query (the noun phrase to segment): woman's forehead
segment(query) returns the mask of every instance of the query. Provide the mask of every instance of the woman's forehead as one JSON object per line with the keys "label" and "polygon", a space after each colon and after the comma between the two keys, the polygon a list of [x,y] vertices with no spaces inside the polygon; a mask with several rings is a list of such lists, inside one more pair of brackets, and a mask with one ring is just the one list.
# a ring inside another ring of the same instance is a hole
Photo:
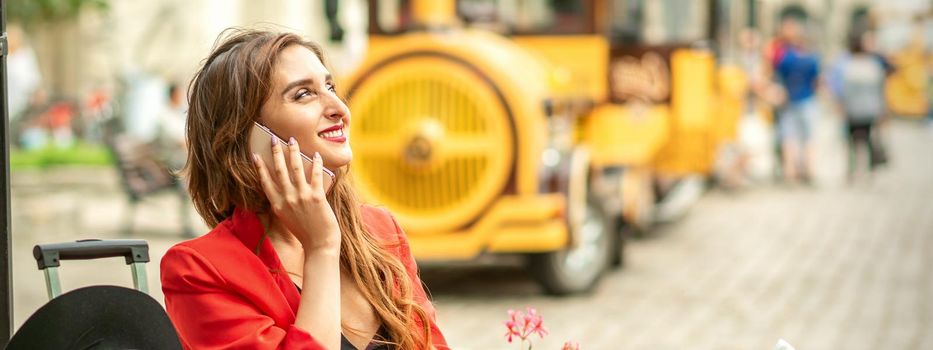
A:
{"label": "woman's forehead", "polygon": [[329,73],[321,61],[313,51],[301,45],[291,45],[283,50],[279,55],[276,64],[275,71],[276,85],[284,85],[299,79],[311,79],[319,81],[325,78]]}

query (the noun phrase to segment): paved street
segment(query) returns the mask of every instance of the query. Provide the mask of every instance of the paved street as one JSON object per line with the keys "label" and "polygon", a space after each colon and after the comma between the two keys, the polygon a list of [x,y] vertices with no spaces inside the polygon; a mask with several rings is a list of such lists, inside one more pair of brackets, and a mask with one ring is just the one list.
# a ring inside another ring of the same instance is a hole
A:
{"label": "paved street", "polygon": [[[837,121],[823,120],[820,125],[817,181],[813,187],[766,185],[742,191],[711,190],[678,222],[660,227],[647,238],[630,242],[625,267],[608,274],[593,294],[562,298],[544,297],[525,273],[516,268],[463,267],[432,267],[422,272],[435,298],[440,324],[454,349],[518,349],[503,338],[507,308],[538,307],[551,334],[535,344],[535,349],[558,349],[565,339],[580,342],[583,349],[770,349],[780,337],[801,349],[933,349],[933,133],[918,123],[896,122],[885,131],[893,162],[870,182],[847,186],[842,181],[842,152]],[[13,177],[15,315],[17,325],[46,300],[43,278],[31,257],[33,244],[94,237],[116,238],[126,202],[118,190],[116,176],[109,170],[67,169],[54,172],[17,172]],[[150,241],[154,262],[179,238],[177,199],[164,195],[140,206],[137,218],[138,237]],[[62,270],[65,290],[88,284],[112,283],[130,285],[129,269],[117,260],[65,264]],[[148,267],[154,296],[161,301],[156,263]]]}

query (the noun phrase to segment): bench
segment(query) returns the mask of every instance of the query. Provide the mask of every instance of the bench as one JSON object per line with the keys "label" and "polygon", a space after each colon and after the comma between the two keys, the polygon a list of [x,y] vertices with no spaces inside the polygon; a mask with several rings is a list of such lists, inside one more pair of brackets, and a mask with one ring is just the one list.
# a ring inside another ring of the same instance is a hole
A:
{"label": "bench", "polygon": [[187,237],[194,237],[187,203],[189,199],[185,186],[175,175],[166,163],[160,156],[154,144],[139,141],[125,135],[117,135],[107,137],[106,143],[115,161],[122,187],[128,199],[130,206],[124,217],[123,233],[129,235],[133,233],[135,214],[138,203],[150,196],[165,192],[175,193],[179,199],[179,213],[181,218],[182,234]]}

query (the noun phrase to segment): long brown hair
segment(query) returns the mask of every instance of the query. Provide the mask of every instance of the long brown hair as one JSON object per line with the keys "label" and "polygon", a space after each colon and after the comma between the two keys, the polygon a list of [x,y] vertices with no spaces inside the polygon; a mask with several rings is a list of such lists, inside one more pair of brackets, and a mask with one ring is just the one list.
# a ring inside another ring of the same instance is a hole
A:
{"label": "long brown hair", "polygon": [[[271,92],[271,82],[277,58],[281,51],[292,45],[307,47],[325,64],[323,49],[295,34],[256,30],[232,29],[223,32],[211,53],[195,76],[189,88],[189,109],[187,126],[188,158],[182,173],[188,183],[188,189],[195,207],[206,223],[212,228],[229,216],[235,207],[254,212],[267,212],[270,204],[262,191],[259,175],[252,162],[248,136],[254,121],[259,118],[262,106]],[[402,263],[368,232],[362,222],[360,204],[350,183],[349,165],[337,171],[337,176],[327,198],[338,220],[342,239],[340,258],[341,270],[350,276],[382,321],[392,343],[402,349],[431,348],[430,323],[423,308],[414,301],[412,283]]]}

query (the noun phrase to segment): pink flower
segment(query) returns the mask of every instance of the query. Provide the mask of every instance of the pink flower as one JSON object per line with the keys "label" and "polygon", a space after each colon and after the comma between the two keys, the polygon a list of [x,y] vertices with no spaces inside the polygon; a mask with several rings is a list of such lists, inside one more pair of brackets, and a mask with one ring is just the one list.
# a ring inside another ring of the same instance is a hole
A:
{"label": "pink flower", "polygon": [[505,336],[510,344],[516,338],[520,339],[523,345],[525,341],[529,341],[530,348],[530,335],[535,334],[542,338],[549,333],[543,325],[543,317],[537,313],[537,309],[528,307],[525,314],[520,311],[508,310],[509,319],[504,323],[507,329]]}
{"label": "pink flower", "polygon": [[533,333],[539,334],[539,338],[542,338],[549,333],[543,325],[543,318],[541,315],[537,314],[537,310],[533,308],[528,308],[528,313],[525,317],[527,321],[526,324],[527,335],[529,336]]}
{"label": "pink flower", "polygon": [[507,311],[510,319],[505,322],[505,326],[507,327],[507,332],[505,335],[509,343],[511,343],[514,337],[518,337],[524,339],[521,332],[520,327],[521,323],[517,321],[522,317],[520,312],[511,309]]}
{"label": "pink flower", "polygon": [[577,343],[568,341],[567,343],[566,341],[561,349],[562,350],[580,350],[580,345]]}

